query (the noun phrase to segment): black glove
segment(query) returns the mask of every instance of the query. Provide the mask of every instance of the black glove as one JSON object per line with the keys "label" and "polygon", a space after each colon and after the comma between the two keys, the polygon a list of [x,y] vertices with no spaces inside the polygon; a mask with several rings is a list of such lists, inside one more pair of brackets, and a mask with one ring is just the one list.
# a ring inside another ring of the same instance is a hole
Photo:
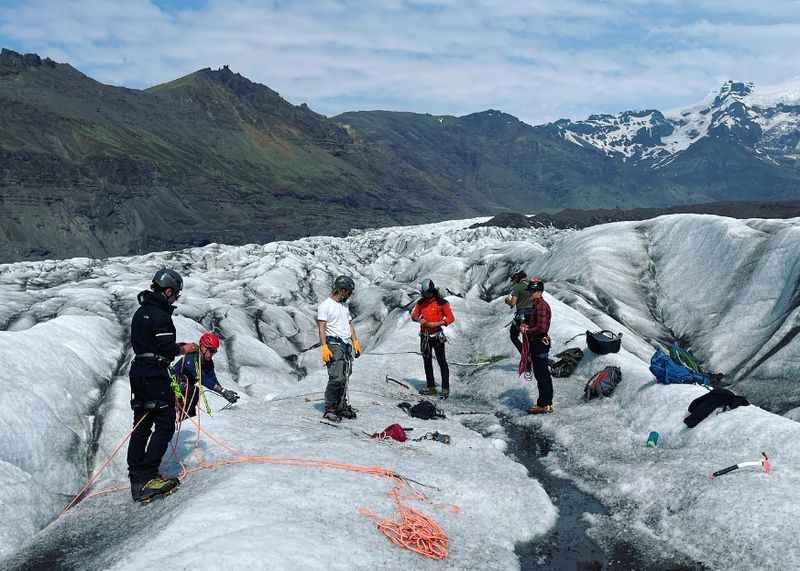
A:
{"label": "black glove", "polygon": [[234,403],[239,400],[239,395],[235,391],[228,389],[223,389],[221,392],[222,396],[231,403]]}

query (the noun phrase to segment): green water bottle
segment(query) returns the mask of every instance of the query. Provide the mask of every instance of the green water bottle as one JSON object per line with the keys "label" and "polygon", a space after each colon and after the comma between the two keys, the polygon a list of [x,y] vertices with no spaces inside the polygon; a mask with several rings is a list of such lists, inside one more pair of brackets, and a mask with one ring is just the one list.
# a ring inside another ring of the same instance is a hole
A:
{"label": "green water bottle", "polygon": [[647,447],[655,447],[657,444],[659,437],[659,433],[655,431],[651,431],[649,434],[646,444]]}

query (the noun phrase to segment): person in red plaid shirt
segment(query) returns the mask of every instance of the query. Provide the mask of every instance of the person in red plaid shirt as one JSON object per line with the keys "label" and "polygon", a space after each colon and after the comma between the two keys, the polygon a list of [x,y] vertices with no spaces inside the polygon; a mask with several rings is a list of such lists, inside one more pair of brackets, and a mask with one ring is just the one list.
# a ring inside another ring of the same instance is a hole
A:
{"label": "person in red plaid shirt", "polygon": [[527,289],[530,293],[533,306],[520,329],[524,336],[525,347],[523,351],[523,362],[521,366],[526,373],[532,369],[538,385],[538,398],[535,406],[529,407],[528,412],[532,414],[552,413],[554,411],[552,402],[553,396],[552,380],[548,366],[548,360],[550,345],[550,339],[548,334],[551,320],[551,310],[549,304],[543,299],[544,283],[540,277],[534,277],[530,279]]}

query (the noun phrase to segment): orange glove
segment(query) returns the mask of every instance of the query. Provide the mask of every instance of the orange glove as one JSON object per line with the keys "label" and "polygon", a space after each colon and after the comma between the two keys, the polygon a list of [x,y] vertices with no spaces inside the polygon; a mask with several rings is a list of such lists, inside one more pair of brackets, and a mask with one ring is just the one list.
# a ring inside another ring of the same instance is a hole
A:
{"label": "orange glove", "polygon": [[358,358],[362,352],[362,346],[359,340],[354,338],[353,343],[353,349],[355,353],[355,357]]}
{"label": "orange glove", "polygon": [[327,344],[323,344],[321,347],[321,355],[323,362],[327,365],[333,358],[333,354],[331,350]]}

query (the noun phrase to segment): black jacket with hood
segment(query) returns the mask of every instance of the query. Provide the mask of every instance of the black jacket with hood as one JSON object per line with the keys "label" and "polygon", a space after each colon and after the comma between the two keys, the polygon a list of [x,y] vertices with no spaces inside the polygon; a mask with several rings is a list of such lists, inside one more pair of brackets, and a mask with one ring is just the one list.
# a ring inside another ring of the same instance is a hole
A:
{"label": "black jacket with hood", "polygon": [[[131,366],[130,377],[160,377],[169,378],[167,367],[180,352],[180,347],[176,343],[176,330],[172,321],[172,314],[175,309],[162,294],[146,290],[138,294],[139,307],[132,318],[131,327],[131,342],[134,352],[137,356]],[[158,357],[137,357],[144,354],[158,355]]]}

